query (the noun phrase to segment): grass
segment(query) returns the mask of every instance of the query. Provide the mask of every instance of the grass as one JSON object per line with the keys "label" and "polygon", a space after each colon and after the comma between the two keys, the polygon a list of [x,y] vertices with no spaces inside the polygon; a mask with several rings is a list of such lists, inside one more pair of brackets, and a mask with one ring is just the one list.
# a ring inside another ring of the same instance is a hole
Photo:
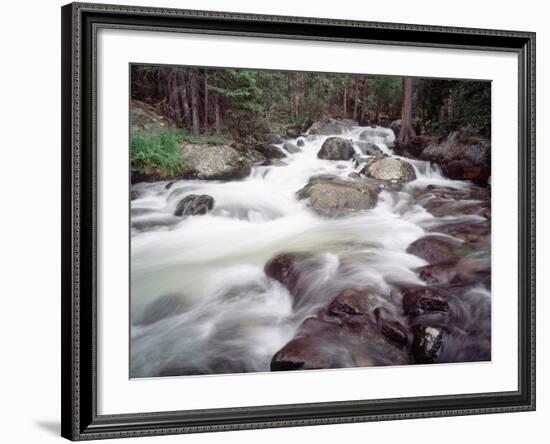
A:
{"label": "grass", "polygon": [[194,136],[185,130],[179,129],[166,129],[161,131],[151,132],[133,131],[131,138],[131,170],[132,174],[141,175],[161,179],[177,177],[185,164],[185,160],[180,147],[183,142],[198,144],[223,144],[228,142],[223,136]]}

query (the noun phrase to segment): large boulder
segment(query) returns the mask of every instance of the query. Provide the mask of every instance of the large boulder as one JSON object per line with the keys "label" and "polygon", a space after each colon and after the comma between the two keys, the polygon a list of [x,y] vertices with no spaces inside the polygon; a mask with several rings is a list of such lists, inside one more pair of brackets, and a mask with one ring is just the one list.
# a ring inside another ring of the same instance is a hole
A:
{"label": "large boulder", "polygon": [[355,154],[352,142],[350,140],[339,137],[329,137],[323,144],[317,155],[318,158],[328,160],[348,160],[352,159]]}
{"label": "large boulder", "polygon": [[224,180],[241,179],[246,177],[250,174],[251,168],[250,160],[247,159],[236,150],[228,145],[204,145],[186,144],[181,147],[185,162],[182,173],[182,178],[192,179],[215,180]]}
{"label": "large boulder", "polygon": [[386,180],[398,182],[409,182],[416,179],[416,175],[414,169],[411,164],[400,159],[388,157],[385,158],[377,159],[372,162],[368,163],[362,173],[370,177],[381,180]]}
{"label": "large boulder", "polygon": [[319,177],[310,179],[309,183],[297,193],[300,199],[309,199],[309,204],[314,211],[322,216],[333,217],[344,216],[362,210],[366,210],[372,208],[376,205],[378,195],[380,191],[378,184],[367,180],[345,180],[330,176],[328,177]]}
{"label": "large boulder", "polygon": [[447,139],[440,143],[427,146],[420,155],[421,159],[430,161],[439,164],[444,174],[451,179],[467,180],[471,180],[477,183],[486,184],[491,174],[491,144],[489,140],[471,134],[470,130],[462,130],[450,134]]}
{"label": "large boulder", "polygon": [[349,119],[335,119],[331,118],[323,122],[317,122],[313,123],[309,129],[309,134],[314,135],[339,135],[343,134],[345,130],[358,125],[356,121]]}

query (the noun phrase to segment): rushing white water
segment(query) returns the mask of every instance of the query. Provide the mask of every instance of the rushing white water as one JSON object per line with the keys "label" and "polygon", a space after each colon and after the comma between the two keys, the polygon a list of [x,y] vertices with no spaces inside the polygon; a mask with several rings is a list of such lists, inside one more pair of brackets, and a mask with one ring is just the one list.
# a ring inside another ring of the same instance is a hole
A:
{"label": "rushing white water", "polygon": [[[356,169],[351,161],[330,161],[317,158],[317,153],[328,136],[305,137],[301,151],[285,158],[286,166],[255,166],[247,179],[229,182],[188,180],[176,182],[166,189],[167,182],[135,184],[132,189],[141,194],[132,204],[131,274],[131,377],[144,377],[160,375],[255,371],[268,371],[272,355],[292,338],[300,323],[333,298],[340,289],[367,287],[374,289],[379,298],[391,303],[393,282],[423,284],[413,270],[427,262],[404,251],[434,223],[435,218],[416,203],[411,194],[416,187],[436,186],[464,189],[470,184],[445,178],[438,169],[427,162],[406,159],[414,168],[418,178],[399,192],[382,192],[375,208],[348,217],[328,219],[315,214],[295,195],[313,175],[328,174],[346,177]],[[267,261],[282,252],[308,252],[317,254],[322,264],[311,274],[311,284],[303,303],[296,307],[287,289],[264,274],[263,269]],[[353,140],[358,154],[361,140],[376,143],[386,154],[393,155],[394,133],[388,128],[352,127],[342,137]],[[173,216],[177,203],[188,194],[207,194],[215,199],[214,209],[206,215],[181,218]],[[460,216],[463,220],[478,216]]]}

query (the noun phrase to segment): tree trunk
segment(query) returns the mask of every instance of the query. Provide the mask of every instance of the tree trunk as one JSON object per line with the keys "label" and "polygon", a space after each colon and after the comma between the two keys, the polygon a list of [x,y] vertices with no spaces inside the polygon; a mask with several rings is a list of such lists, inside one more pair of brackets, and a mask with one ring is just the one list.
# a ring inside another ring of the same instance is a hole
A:
{"label": "tree trunk", "polygon": [[402,77],[402,95],[401,118],[401,128],[399,134],[398,141],[400,145],[405,146],[410,142],[411,137],[414,133],[412,122],[413,106],[412,101],[412,78],[408,77]]}
{"label": "tree trunk", "polygon": [[191,97],[192,124],[192,129],[193,135],[198,136],[200,133],[199,103],[199,94],[197,80],[197,75],[195,70],[191,70],[189,78],[190,83]]}
{"label": "tree trunk", "polygon": [[358,100],[359,94],[359,82],[357,77],[354,77],[354,103],[353,116],[353,120],[357,121],[358,117],[358,110],[359,98]]}
{"label": "tree trunk", "polygon": [[219,98],[218,94],[215,94],[214,97],[215,118],[215,128],[216,134],[220,134],[220,115]]}
{"label": "tree trunk", "polygon": [[204,115],[203,119],[204,127],[204,134],[208,136],[208,81],[208,71],[204,69]]}
{"label": "tree trunk", "polygon": [[360,122],[361,124],[365,124],[368,123],[368,102],[367,104],[368,98],[368,76],[364,76],[363,91],[362,106]]}

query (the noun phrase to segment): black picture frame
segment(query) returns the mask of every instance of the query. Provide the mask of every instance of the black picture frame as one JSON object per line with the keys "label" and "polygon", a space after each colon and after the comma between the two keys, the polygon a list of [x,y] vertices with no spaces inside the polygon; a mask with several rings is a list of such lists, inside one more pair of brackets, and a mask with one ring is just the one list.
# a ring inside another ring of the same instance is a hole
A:
{"label": "black picture frame", "polygon": [[[367,22],[313,18],[259,15],[78,3],[71,3],[62,8],[62,291],[62,437],[77,440],[324,424],[522,411],[535,410],[535,33],[526,32]],[[517,55],[519,68],[519,209],[519,252],[518,391],[378,400],[330,402],[306,404],[111,415],[97,415],[96,344],[96,149],[95,70],[96,30],[102,27],[216,34],[400,45],[513,52]]]}

